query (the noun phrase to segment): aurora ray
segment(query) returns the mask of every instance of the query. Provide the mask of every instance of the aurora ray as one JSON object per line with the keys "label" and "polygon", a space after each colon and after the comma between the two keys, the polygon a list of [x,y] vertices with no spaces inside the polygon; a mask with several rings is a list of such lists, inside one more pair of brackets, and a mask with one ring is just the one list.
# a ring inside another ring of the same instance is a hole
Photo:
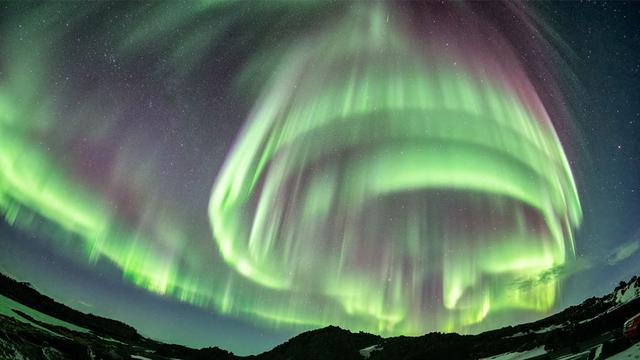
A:
{"label": "aurora ray", "polygon": [[[264,90],[214,186],[210,204],[210,214],[214,236],[224,259],[242,275],[263,287],[288,294],[279,305],[255,302],[248,311],[281,322],[333,323],[385,334],[418,334],[433,329],[456,330],[483,320],[489,312],[507,309],[547,310],[553,307],[557,285],[554,280],[525,288],[512,286],[519,279],[533,279],[565,263],[574,253],[572,229],[580,223],[581,212],[575,185],[565,155],[546,112],[530,84],[517,88],[515,84],[459,58],[452,66],[446,50],[433,46],[416,50],[402,30],[390,24],[382,8],[354,12],[340,24],[303,44],[293,45]],[[310,311],[309,300],[323,303],[320,311]]]}

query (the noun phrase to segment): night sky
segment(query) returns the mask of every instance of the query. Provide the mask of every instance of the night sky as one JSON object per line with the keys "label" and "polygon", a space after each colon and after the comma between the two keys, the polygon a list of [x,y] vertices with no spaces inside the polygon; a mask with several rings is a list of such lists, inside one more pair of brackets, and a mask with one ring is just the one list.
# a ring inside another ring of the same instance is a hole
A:
{"label": "night sky", "polygon": [[639,273],[640,254],[640,4],[623,2],[439,3],[221,1],[48,3],[2,2],[0,12],[0,270],[77,309],[124,321],[154,339],[197,347],[217,345],[241,355],[263,352],[304,330],[331,325],[388,336],[416,335],[432,331],[471,333],[537,319],[588,298],[608,293],[618,282]]}

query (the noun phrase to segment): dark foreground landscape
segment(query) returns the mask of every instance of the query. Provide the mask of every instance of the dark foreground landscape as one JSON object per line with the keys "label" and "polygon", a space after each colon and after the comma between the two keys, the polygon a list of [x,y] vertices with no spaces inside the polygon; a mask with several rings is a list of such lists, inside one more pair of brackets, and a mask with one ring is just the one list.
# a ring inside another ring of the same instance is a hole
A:
{"label": "dark foreground landscape", "polygon": [[0,359],[7,359],[261,359],[481,359],[504,360],[527,359],[640,359],[640,345],[623,336],[622,328],[625,321],[640,312],[640,279],[636,275],[628,282],[622,282],[611,294],[598,298],[594,297],[554,315],[535,322],[502,328],[475,335],[432,333],[417,337],[400,337],[386,338],[366,333],[355,333],[332,326],[303,333],[272,349],[256,356],[240,357],[217,347],[194,349],[183,346],[163,343],[143,337],[132,327],[121,322],[77,311],[39,293],[27,283],[19,282],[0,274]]}

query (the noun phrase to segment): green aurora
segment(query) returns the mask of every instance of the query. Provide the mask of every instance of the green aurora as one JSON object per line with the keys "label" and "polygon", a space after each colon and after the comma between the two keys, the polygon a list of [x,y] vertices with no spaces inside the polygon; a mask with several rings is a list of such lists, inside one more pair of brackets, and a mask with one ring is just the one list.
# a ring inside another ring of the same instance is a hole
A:
{"label": "green aurora", "polygon": [[[250,86],[258,90],[244,128],[215,181],[209,205],[209,223],[193,227],[191,218],[206,217],[206,210],[196,214],[187,203],[164,198],[158,175],[152,155],[142,156],[138,139],[144,132],[131,133],[120,142],[107,186],[97,186],[76,171],[73,156],[64,156],[80,138],[89,143],[107,143],[123,119],[107,92],[93,90],[90,99],[69,109],[60,104],[66,95],[64,86],[53,86],[65,55],[52,45],[62,41],[74,10],[63,4],[51,4],[9,24],[21,28],[0,45],[7,60],[0,86],[0,210],[11,225],[48,234],[62,253],[66,247],[81,246],[90,265],[104,258],[121,269],[125,279],[147,290],[222,313],[256,320],[274,326],[320,326],[331,324],[388,335],[413,335],[432,330],[461,331],[496,312],[518,309],[546,312],[553,307],[559,287],[558,279],[535,281],[569,261],[574,254],[572,231],[581,223],[581,208],[569,164],[545,108],[525,78],[524,90],[501,78],[501,70],[480,71],[474,62],[456,61],[458,53],[440,54],[440,47],[414,47],[408,30],[393,23],[398,17],[383,7],[357,7],[324,28],[277,51],[267,46],[240,72],[238,83],[256,80]],[[186,82],[222,34],[238,24],[237,18],[228,15],[232,6],[223,2],[176,10],[162,2],[151,11],[139,10],[127,30],[109,39],[123,60],[146,43],[162,44],[169,28],[183,28],[188,40],[165,52],[161,74]],[[137,194],[136,222],[128,219],[110,197],[109,189],[122,186]],[[190,26],[194,18],[219,13],[217,26]],[[85,8],[81,14],[91,16],[93,10]],[[30,47],[17,40],[30,38]],[[259,14],[263,8],[247,10]]]}
{"label": "green aurora", "polygon": [[[241,274],[276,293],[287,294],[274,305],[259,301],[248,310],[277,321],[319,324],[335,323],[384,334],[421,334],[431,327],[451,331],[482,321],[490,311],[509,309],[549,310],[554,304],[557,287],[555,279],[526,288],[512,286],[517,279],[533,279],[563,264],[574,252],[571,230],[582,218],[575,185],[564,153],[549,121],[496,82],[471,75],[437,60],[428,61],[385,21],[385,14],[380,10],[357,13],[332,31],[292,48],[272,78],[216,183],[210,205],[210,215],[216,241],[225,260]],[[444,310],[427,314],[423,306],[433,301]],[[310,312],[309,299],[319,301],[322,310]],[[469,222],[460,224],[465,212]]]}

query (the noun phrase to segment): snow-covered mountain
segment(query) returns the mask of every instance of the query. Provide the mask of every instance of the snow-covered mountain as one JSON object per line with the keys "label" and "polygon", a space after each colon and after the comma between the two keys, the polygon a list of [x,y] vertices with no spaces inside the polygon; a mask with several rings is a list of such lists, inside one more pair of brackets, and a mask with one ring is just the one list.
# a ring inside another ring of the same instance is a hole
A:
{"label": "snow-covered mountain", "polygon": [[640,277],[635,276],[627,283],[621,282],[619,286],[615,288],[612,294],[612,299],[615,303],[620,304],[625,304],[630,302],[640,297]]}

